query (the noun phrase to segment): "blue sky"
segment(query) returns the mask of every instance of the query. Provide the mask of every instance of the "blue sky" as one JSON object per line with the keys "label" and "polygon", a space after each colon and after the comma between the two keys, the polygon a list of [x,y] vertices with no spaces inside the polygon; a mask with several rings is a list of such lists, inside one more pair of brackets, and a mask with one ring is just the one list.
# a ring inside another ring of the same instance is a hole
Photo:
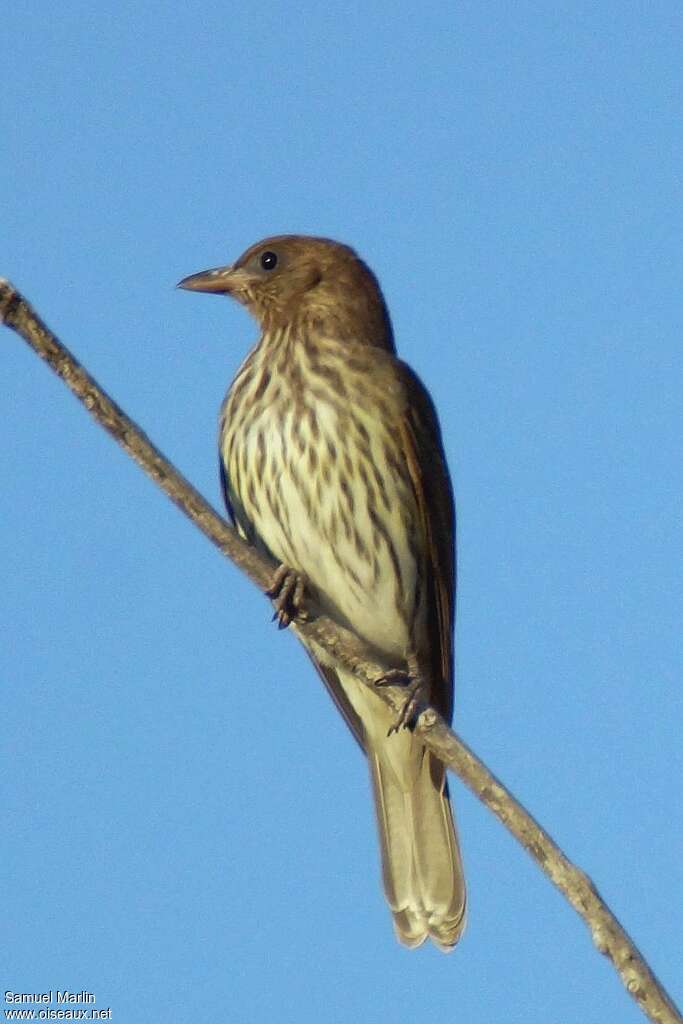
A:
{"label": "blue sky", "polygon": [[[248,5],[64,3],[56,13],[30,1],[3,14],[0,267],[115,398],[205,495],[219,505],[215,416],[228,382],[256,334],[245,312],[223,300],[173,291],[181,276],[227,261],[264,235],[290,231],[329,235],[353,244],[379,275],[391,310],[400,352],[419,371],[438,405],[459,506],[456,728],[596,883],[674,997],[683,1002],[680,911],[683,900],[681,585],[681,174],[683,143],[680,3],[485,3]],[[452,783],[470,892],[468,931],[454,955],[398,947],[382,897],[365,765],[295,640],[271,627],[269,606],[154,487],[14,335],[3,332],[0,668],[4,697],[2,990],[87,989],[121,1022],[209,1020],[551,1022],[643,1019],[577,917],[492,817],[456,782]]]}

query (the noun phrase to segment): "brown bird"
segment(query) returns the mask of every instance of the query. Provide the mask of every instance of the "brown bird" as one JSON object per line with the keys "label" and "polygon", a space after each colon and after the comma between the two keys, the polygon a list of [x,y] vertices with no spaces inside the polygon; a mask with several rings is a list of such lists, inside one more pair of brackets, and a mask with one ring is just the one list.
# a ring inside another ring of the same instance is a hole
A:
{"label": "brown bird", "polygon": [[[289,623],[305,587],[314,606],[363,638],[387,668],[406,674],[448,721],[452,712],[454,592],[455,563],[453,498],[436,415],[427,391],[410,368],[396,356],[390,318],[376,278],[350,247],[322,238],[280,235],[252,245],[234,264],[193,275],[180,281],[179,288],[229,295],[247,307],[260,324],[262,335],[236,374],[222,407],[219,436],[222,483],[228,510],[240,534],[280,564],[271,592],[281,626]],[[455,946],[465,923],[465,886],[444,769],[408,728],[394,729],[395,717],[382,699],[348,673],[333,667],[318,649],[308,651],[331,694],[367,756],[374,794],[385,890],[399,941],[414,948],[428,936],[445,952]]]}

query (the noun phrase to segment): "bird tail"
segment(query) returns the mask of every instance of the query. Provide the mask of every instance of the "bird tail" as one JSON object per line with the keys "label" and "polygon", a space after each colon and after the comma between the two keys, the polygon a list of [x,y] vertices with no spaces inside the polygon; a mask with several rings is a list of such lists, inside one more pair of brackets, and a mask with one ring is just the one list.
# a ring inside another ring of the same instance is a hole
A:
{"label": "bird tail", "polygon": [[400,942],[409,947],[417,947],[428,937],[444,952],[450,951],[458,940],[465,926],[466,898],[462,863],[449,798],[445,770],[441,762],[423,748],[419,766],[409,781],[402,784],[388,761],[375,749],[367,752],[373,786],[380,843],[385,894],[393,914],[395,931]]}

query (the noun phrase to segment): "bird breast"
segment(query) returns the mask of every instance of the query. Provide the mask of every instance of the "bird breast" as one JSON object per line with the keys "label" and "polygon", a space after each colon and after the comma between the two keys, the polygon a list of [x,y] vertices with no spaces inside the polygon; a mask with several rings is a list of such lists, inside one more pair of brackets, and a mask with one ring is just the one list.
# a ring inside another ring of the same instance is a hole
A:
{"label": "bird breast", "polygon": [[373,392],[358,372],[350,370],[343,352],[325,352],[325,360],[290,357],[279,365],[257,348],[243,365],[225,399],[221,421],[220,448],[237,521],[247,535],[252,535],[277,561],[305,574],[324,610],[359,633],[374,647],[399,662],[411,641],[420,605],[420,567],[417,506],[398,441],[398,425],[384,394]]}

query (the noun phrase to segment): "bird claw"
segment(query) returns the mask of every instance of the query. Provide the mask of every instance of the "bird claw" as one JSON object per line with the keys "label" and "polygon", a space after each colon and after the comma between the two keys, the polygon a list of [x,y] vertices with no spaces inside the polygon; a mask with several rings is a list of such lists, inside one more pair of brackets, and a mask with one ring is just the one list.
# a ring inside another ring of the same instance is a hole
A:
{"label": "bird claw", "polygon": [[391,669],[376,679],[374,683],[375,687],[396,686],[404,688],[406,695],[404,703],[395,721],[388,730],[387,736],[397,733],[404,728],[413,728],[419,712],[426,703],[426,689],[423,679],[419,674],[399,669]]}
{"label": "bird claw", "polygon": [[304,575],[283,564],[278,567],[274,575],[270,586],[264,593],[272,600],[275,609],[272,619],[278,622],[278,629],[286,629],[294,619],[301,616],[306,582]]}

